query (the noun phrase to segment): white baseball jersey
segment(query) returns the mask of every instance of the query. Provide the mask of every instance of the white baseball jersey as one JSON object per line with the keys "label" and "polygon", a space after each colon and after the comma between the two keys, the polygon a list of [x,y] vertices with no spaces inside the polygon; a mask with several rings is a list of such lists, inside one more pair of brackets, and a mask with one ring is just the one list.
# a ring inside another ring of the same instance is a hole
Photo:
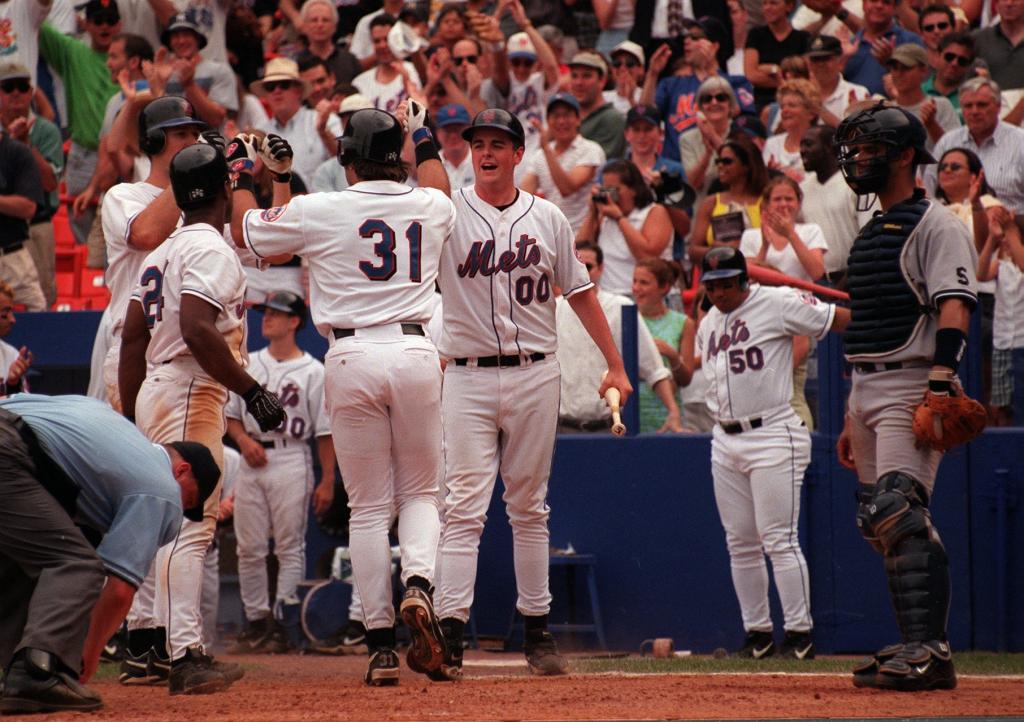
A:
{"label": "white baseball jersey", "polygon": [[105,194],[101,208],[101,219],[108,265],[105,274],[105,282],[111,293],[110,309],[113,334],[119,336],[127,310],[128,302],[138,283],[142,265],[149,252],[131,247],[126,243],[133,219],[157,199],[164,189],[145,182],[117,184]]}
{"label": "white baseball jersey", "polygon": [[258,440],[273,440],[290,439],[307,441],[314,436],[322,436],[330,434],[329,418],[324,409],[324,366],[307,352],[298,358],[279,361],[270,354],[269,349],[264,348],[251,355],[247,371],[253,378],[277,394],[289,417],[282,426],[269,432],[261,432],[254,418],[247,413],[244,401],[239,395],[231,393],[226,412],[227,417],[241,421],[249,435]]}
{"label": "white baseball jersey", "polygon": [[442,355],[448,358],[473,357],[554,352],[557,345],[554,288],[559,287],[566,298],[592,286],[585,265],[575,256],[573,231],[561,210],[550,202],[520,190],[513,205],[501,210],[479,199],[473,186],[457,192],[453,198],[457,213],[456,232],[442,253],[439,282],[444,302],[444,324],[439,346]]}
{"label": "white baseball jersey", "polygon": [[221,310],[216,322],[217,330],[222,333],[235,358],[243,362],[246,357],[246,328],[244,312],[245,274],[237,255],[224,239],[222,231],[207,224],[199,223],[179,228],[159,247],[147,256],[143,264],[138,284],[130,300],[141,303],[152,336],[147,351],[147,362],[151,367],[191,353],[182,337],[180,325],[181,300],[184,294],[196,296]]}
{"label": "white baseball jersey", "polygon": [[[258,257],[296,252],[308,262],[310,278],[310,297],[313,320],[319,332],[333,342],[331,328],[362,328],[402,322],[426,323],[431,315],[434,284],[438,272],[437,259],[455,224],[455,207],[445,194],[435,189],[416,188],[390,181],[362,181],[338,193],[319,193],[295,198],[287,205],[262,211],[254,209],[247,212],[243,220],[244,241]],[[399,212],[395,212],[395,197],[403,197]]]}
{"label": "white baseball jersey", "polygon": [[[352,83],[359,91],[365,97],[372,103],[375,108],[394,113],[397,109],[400,102],[408,97],[403,76],[399,74],[388,83],[382,83],[377,80],[377,67],[375,66],[353,78]],[[420,87],[418,72],[410,62],[403,60],[403,65],[413,84],[418,90]]]}
{"label": "white baseball jersey", "polygon": [[697,349],[702,358],[708,383],[707,402],[710,414],[721,421],[757,416],[788,407],[792,396],[792,336],[805,335],[820,339],[831,329],[835,311],[834,305],[821,303],[811,294],[786,287],[770,287],[752,285],[748,298],[735,311],[725,314],[713,307],[702,321],[697,333]]}

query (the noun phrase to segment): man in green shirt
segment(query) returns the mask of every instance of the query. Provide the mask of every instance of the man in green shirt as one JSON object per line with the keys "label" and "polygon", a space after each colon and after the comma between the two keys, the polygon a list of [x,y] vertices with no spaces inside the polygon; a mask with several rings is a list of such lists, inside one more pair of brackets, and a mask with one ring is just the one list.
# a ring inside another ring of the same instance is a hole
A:
{"label": "man in green shirt", "polygon": [[922,84],[922,89],[927,95],[948,98],[962,120],[962,115],[959,96],[959,87],[966,79],[976,56],[974,39],[968,33],[955,33],[944,36],[940,41],[938,48],[938,59],[934,74]]}
{"label": "man in green shirt", "polygon": [[48,308],[52,306],[56,298],[55,273],[55,246],[51,218],[57,209],[59,200],[57,189],[64,162],[60,131],[55,124],[31,112],[31,102],[34,92],[30,71],[19,63],[0,64],[0,123],[13,138],[29,147],[41,176],[44,202],[39,204],[29,226],[29,240],[26,245],[37,269],[40,285]]}
{"label": "man in green shirt", "polygon": [[609,160],[622,157],[625,150],[625,116],[604,100],[603,92],[607,75],[607,66],[601,55],[591,51],[576,53],[569,64],[571,75],[570,89],[580,105],[580,135],[599,144]]}
{"label": "man in green shirt", "polygon": [[[106,67],[107,51],[114,37],[120,32],[121,22],[116,0],[90,0],[85,7],[85,29],[89,39],[89,44],[63,34],[47,22],[40,29],[39,41],[41,57],[62,77],[68,106],[69,126],[72,143],[68,156],[66,182],[68,195],[75,196],[87,186],[96,166],[100,130],[107,101],[119,90]],[[84,245],[96,211],[91,208],[84,213],[71,219],[71,225],[77,242]]]}

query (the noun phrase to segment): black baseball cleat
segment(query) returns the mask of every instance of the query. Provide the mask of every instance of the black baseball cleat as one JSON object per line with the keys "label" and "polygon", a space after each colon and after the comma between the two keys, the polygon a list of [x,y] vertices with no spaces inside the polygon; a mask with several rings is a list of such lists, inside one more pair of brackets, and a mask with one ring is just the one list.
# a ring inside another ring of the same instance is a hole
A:
{"label": "black baseball cleat", "polygon": [[360,621],[350,620],[345,627],[336,631],[324,639],[311,643],[308,650],[314,653],[332,655],[344,655],[367,654],[366,635],[366,628]]}
{"label": "black baseball cleat", "polygon": [[768,631],[761,631],[753,630],[746,633],[744,644],[733,656],[758,660],[770,657],[775,654],[775,647],[772,632]]}
{"label": "black baseball cleat", "polygon": [[814,659],[815,654],[811,631],[802,632],[786,631],[782,644],[778,651],[777,657],[801,660],[807,660]]}
{"label": "black baseball cleat", "polygon": [[125,649],[124,657],[121,662],[118,679],[121,684],[130,686],[157,685],[167,683],[170,675],[170,660],[151,647],[144,655],[134,656],[129,649]]}
{"label": "black baseball cleat", "polygon": [[543,676],[561,675],[568,673],[568,664],[566,660],[558,651],[553,635],[547,629],[537,632],[527,631],[524,643],[524,650],[527,663],[532,674]]}
{"label": "black baseball cleat", "polygon": [[953,689],[958,685],[949,645],[945,641],[934,641],[908,643],[894,656],[880,665],[876,679],[876,688],[900,691],[920,691],[944,689]]}
{"label": "black baseball cleat", "polygon": [[397,654],[392,648],[384,647],[376,650],[371,654],[365,680],[366,684],[370,686],[396,686],[399,682],[399,662]]}
{"label": "black baseball cleat", "polygon": [[461,680],[463,676],[463,665],[464,641],[461,632],[461,626],[456,630],[451,620],[443,620],[440,625],[442,630],[444,649],[442,662],[439,668],[427,673],[430,679],[437,682],[456,681]]}
{"label": "black baseball cleat", "polygon": [[62,665],[53,654],[36,649],[24,649],[18,653],[7,670],[0,695],[0,714],[20,714],[71,711],[96,711],[104,705],[98,694],[81,683],[71,674],[62,670]]}
{"label": "black baseball cleat", "polygon": [[204,654],[200,648],[191,647],[186,650],[184,657],[172,662],[169,683],[169,691],[171,695],[190,694],[212,694],[226,690],[230,684],[223,673],[217,670],[211,657]]}
{"label": "black baseball cleat", "polygon": [[100,661],[106,663],[120,663],[125,657],[127,650],[127,630],[122,626],[111,638],[104,647],[100,655]]}
{"label": "black baseball cleat", "polygon": [[246,629],[239,633],[234,644],[228,650],[228,654],[249,654],[260,653],[264,644],[268,641],[272,633],[270,617],[263,617],[259,619],[249,621]]}
{"label": "black baseball cleat", "polygon": [[444,638],[433,608],[431,598],[427,592],[417,587],[409,587],[406,591],[400,607],[400,614],[411,635],[411,643],[406,658],[408,666],[415,672],[427,674],[440,669],[444,661]]}
{"label": "black baseball cleat", "polygon": [[887,646],[872,656],[860,661],[853,669],[853,686],[860,688],[872,688],[877,687],[877,677],[880,666],[897,655],[902,649],[904,645],[900,643]]}

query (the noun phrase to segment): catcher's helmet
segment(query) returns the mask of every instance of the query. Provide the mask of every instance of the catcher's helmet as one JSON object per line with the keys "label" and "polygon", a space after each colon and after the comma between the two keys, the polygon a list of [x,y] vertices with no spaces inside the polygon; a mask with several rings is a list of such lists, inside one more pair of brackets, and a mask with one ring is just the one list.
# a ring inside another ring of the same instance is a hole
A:
{"label": "catcher's helmet", "polygon": [[192,125],[202,129],[207,128],[207,124],[198,118],[191,103],[182,96],[163,96],[148,103],[139,115],[138,124],[140,149],[149,156],[155,156],[163,150],[166,140],[164,130],[168,128]]}
{"label": "catcher's helmet", "polygon": [[350,117],[339,140],[338,159],[343,166],[360,159],[385,164],[399,164],[404,135],[401,126],[395,117],[386,111],[375,109],[356,110]]}
{"label": "catcher's helmet", "polygon": [[258,311],[263,312],[268,308],[296,316],[300,319],[299,329],[303,328],[305,324],[307,313],[306,305],[303,299],[299,295],[289,291],[278,291],[269,293],[264,303],[252,306]]}
{"label": "catcher's helmet", "polygon": [[494,128],[508,133],[513,139],[515,147],[523,147],[525,143],[525,134],[522,124],[515,115],[503,109],[495,108],[488,108],[478,113],[473,120],[472,124],[463,130],[462,135],[465,140],[471,141],[475,130],[481,128]]}
{"label": "catcher's helmet", "polygon": [[225,193],[225,187],[228,180],[228,167],[224,156],[217,146],[203,143],[197,143],[181,150],[173,158],[170,165],[170,179],[176,203],[183,210],[198,208],[208,204]]}
{"label": "catcher's helmet", "polygon": [[[833,143],[837,151],[837,158],[847,184],[858,194],[877,193],[886,187],[889,179],[889,164],[906,149],[914,149],[914,165],[936,163],[934,159],[926,149],[927,133],[921,121],[913,114],[902,108],[880,102],[843,120],[836,131]],[[866,145],[884,145],[884,153],[875,153],[873,157],[857,159]]]}
{"label": "catcher's helmet", "polygon": [[735,248],[728,246],[721,246],[709,250],[702,259],[701,268],[701,282],[738,277],[741,289],[745,290],[748,284],[748,276],[746,260],[742,252]]}

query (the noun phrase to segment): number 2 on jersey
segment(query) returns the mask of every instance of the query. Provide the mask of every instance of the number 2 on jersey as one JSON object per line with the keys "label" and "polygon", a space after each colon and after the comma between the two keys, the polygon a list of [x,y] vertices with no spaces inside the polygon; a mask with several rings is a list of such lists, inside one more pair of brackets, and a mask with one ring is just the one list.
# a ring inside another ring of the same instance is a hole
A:
{"label": "number 2 on jersey", "polygon": [[148,328],[152,329],[156,322],[162,321],[162,313],[164,302],[162,291],[163,275],[161,269],[155,266],[151,266],[146,268],[141,277],[141,283],[146,289],[141,300]]}
{"label": "number 2 on jersey", "polygon": [[[370,261],[360,261],[359,268],[370,281],[386,281],[392,278],[397,270],[396,243],[396,232],[382,219],[368,219],[359,228],[360,237],[372,238],[378,235],[382,238],[373,247],[375,255],[380,259],[379,266]],[[405,233],[409,246],[409,281],[416,283],[421,282],[421,261],[422,227],[420,222],[416,221],[409,225]]]}

